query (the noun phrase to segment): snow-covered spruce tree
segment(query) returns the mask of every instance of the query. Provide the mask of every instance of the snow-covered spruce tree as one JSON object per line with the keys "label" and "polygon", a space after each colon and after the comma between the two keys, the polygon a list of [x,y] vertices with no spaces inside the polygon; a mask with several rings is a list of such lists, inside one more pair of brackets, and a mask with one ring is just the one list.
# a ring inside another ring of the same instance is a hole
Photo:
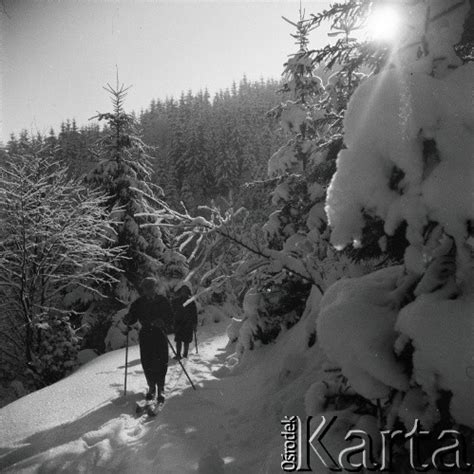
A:
{"label": "snow-covered spruce tree", "polygon": [[[365,408],[357,413],[378,415],[378,424],[384,428],[412,429],[417,418],[423,428],[436,433],[453,426],[472,439],[474,426],[474,378],[471,373],[474,356],[473,332],[474,296],[473,233],[474,209],[472,204],[473,182],[474,120],[472,110],[474,67],[468,56],[458,57],[456,47],[472,20],[472,5],[467,1],[419,1],[393,4],[401,26],[398,42],[393,45],[386,66],[359,86],[351,98],[344,120],[344,148],[338,155],[336,172],[329,187],[326,206],[333,245],[340,250],[351,243],[355,246],[363,245],[364,229],[371,218],[382,220],[384,233],[390,237],[402,225],[408,242],[401,265],[388,267],[365,276],[336,282],[324,295],[317,324],[319,342],[329,358],[340,367],[351,393],[365,399]],[[402,458],[393,467],[393,472],[407,469],[408,456],[401,442],[398,449]],[[431,459],[431,452],[422,452],[420,462]]]}
{"label": "snow-covered spruce tree", "polygon": [[[203,287],[198,296],[203,301],[202,295],[206,293],[217,295],[219,292],[226,291],[228,300],[235,304],[238,299],[241,303],[245,293],[249,288],[249,276],[262,266],[271,265],[278,267],[275,273],[285,271],[304,280],[311,278],[297,258],[268,248],[257,223],[249,231],[247,223],[249,212],[246,208],[221,210],[217,207],[201,206],[202,215],[194,217],[185,210],[181,212],[171,208],[166,202],[160,201],[162,209],[157,214],[183,231],[179,236],[181,250],[190,255],[189,259],[192,265],[191,273],[193,280]],[[263,326],[254,325],[253,319],[246,325],[252,328],[247,334],[254,333],[261,341],[268,342],[275,337],[279,329],[271,330]],[[291,308],[293,302],[290,299],[284,308],[285,315],[289,313],[295,308]],[[242,258],[242,250],[257,257],[253,259]],[[295,298],[302,299],[297,293]],[[292,292],[291,288],[287,287],[287,291]],[[275,296],[269,294],[270,299]]]}
{"label": "snow-covered spruce tree", "polygon": [[[302,314],[307,296],[314,281],[319,287],[320,281],[305,264],[302,257],[309,252],[312,245],[306,237],[310,229],[307,224],[309,214],[316,201],[324,194],[319,186],[315,195],[307,179],[314,159],[314,120],[319,117],[319,111],[316,107],[322,88],[321,78],[317,77],[308,47],[309,35],[312,29],[310,22],[304,18],[304,13],[300,10],[300,20],[295,23],[288,21],[297,29],[293,36],[299,49],[285,64],[283,75],[284,80],[282,92],[288,99],[272,111],[272,115],[280,121],[281,127],[288,140],[270,159],[268,165],[268,177],[276,179],[276,187],[272,194],[272,203],[277,209],[270,216],[264,227],[264,236],[269,250],[274,253],[275,259],[262,266],[250,276],[251,280],[250,300],[258,300],[257,308],[250,309],[244,307],[248,317],[246,324],[250,327],[254,338],[265,341],[273,339],[278,333],[281,327],[294,324]],[[299,275],[288,270],[288,266],[296,268],[296,260],[300,264]],[[285,268],[281,266],[281,262],[289,263],[290,258],[292,263]],[[243,305],[248,306],[247,297]]]}
{"label": "snow-covered spruce tree", "polygon": [[96,116],[97,120],[106,122],[106,134],[97,144],[96,149],[99,161],[86,180],[91,186],[102,190],[108,195],[107,210],[117,223],[117,246],[126,246],[126,260],[124,260],[121,284],[115,288],[115,295],[120,301],[129,302],[144,276],[158,276],[159,260],[165,249],[162,232],[158,226],[143,226],[156,221],[144,215],[152,210],[151,203],[156,193],[161,191],[151,183],[150,177],[152,172],[145,144],[140,140],[134,117],[124,111],[124,100],[128,90],[122,86],[114,88],[109,85],[105,88],[109,93],[113,104],[113,113],[101,113]]}
{"label": "snow-covered spruce tree", "polygon": [[[195,226],[193,231],[206,234],[204,255],[212,256],[214,251],[223,247],[221,238],[244,248],[246,252],[245,256],[239,255],[231,277],[240,289],[249,289],[253,300],[259,300],[258,312],[252,311],[253,316],[248,318],[246,334],[264,341],[273,339],[282,327],[294,324],[300,317],[312,283],[319,293],[347,269],[354,270],[349,258],[338,256],[328,245],[328,235],[324,205],[327,185],[335,169],[335,158],[342,145],[341,125],[349,90],[353,90],[361,79],[354,69],[337,71],[327,85],[314,73],[319,62],[326,61],[329,67],[335,63],[334,56],[351,41],[349,34],[355,23],[346,21],[347,11],[336,8],[334,12],[326,12],[325,17],[333,19],[335,29],[345,35],[331,55],[325,51],[310,51],[308,47],[308,35],[321,18],[301,18],[295,25],[298,51],[285,65],[284,97],[290,98],[273,111],[287,136],[287,143],[272,156],[268,164],[270,179],[257,183],[259,188],[277,185],[273,193],[273,205],[278,207],[264,227],[265,236],[260,226],[245,227],[239,221],[243,211],[239,208],[222,211],[214,205],[207,219],[192,218],[188,213],[174,213],[173,218],[186,225]],[[229,265],[224,261],[232,252],[227,252],[224,258],[218,257],[209,273],[204,273],[204,279],[222,283]],[[256,222],[246,210],[245,224]],[[366,52],[362,51],[357,55],[372,59]],[[308,340],[314,339],[314,328]],[[357,64],[365,64],[362,58]]]}
{"label": "snow-covered spruce tree", "polygon": [[25,152],[21,155],[11,154],[0,168],[0,213],[2,224],[0,234],[0,295],[1,301],[0,352],[2,360],[2,377],[25,376],[27,381],[37,387],[53,383],[66,375],[75,365],[80,340],[76,333],[78,320],[76,307],[70,304],[69,295],[80,288],[98,294],[100,286],[113,282],[116,271],[115,263],[120,254],[120,249],[108,249],[103,245],[115,235],[103,209],[104,197],[67,178],[67,169],[42,152]]}
{"label": "snow-covered spruce tree", "polygon": [[162,194],[162,190],[151,182],[152,169],[146,146],[139,137],[136,119],[133,115],[126,113],[124,109],[124,102],[128,89],[122,85],[115,88],[109,85],[105,89],[111,96],[114,111],[107,113],[100,113],[95,117],[100,121],[106,121],[106,127],[104,135],[95,146],[99,161],[97,165],[87,178],[89,185],[102,191],[108,196],[106,208],[115,224],[117,237],[112,246],[125,247],[125,257],[121,264],[120,282],[113,287],[109,294],[108,308],[104,308],[105,316],[97,331],[105,337],[104,333],[110,325],[111,312],[129,303],[134,299],[143,278],[152,276],[156,277],[163,276],[168,277],[171,271],[175,278],[185,276],[187,272],[183,257],[169,246],[169,237],[161,229],[153,207],[157,196]]}
{"label": "snow-covered spruce tree", "polygon": [[[291,56],[285,65],[283,91],[288,99],[272,111],[289,140],[269,159],[267,174],[277,182],[272,195],[272,203],[277,208],[271,215],[264,227],[268,249],[275,257],[249,275],[252,288],[253,299],[259,299],[258,311],[252,311],[253,316],[248,322],[257,338],[278,334],[281,325],[288,326],[296,322],[303,312],[305,302],[312,284],[316,291],[323,291],[328,285],[348,271],[364,271],[351,262],[347,255],[337,255],[329,245],[329,235],[324,208],[327,187],[335,168],[335,159],[342,146],[341,125],[348,99],[363,76],[358,70],[363,61],[344,69],[339,63],[338,53],[350,43],[352,30],[357,28],[357,23],[346,10],[336,8],[324,14],[326,19],[332,19],[332,35],[342,35],[331,55],[309,49],[309,35],[323,19],[315,16],[306,18],[302,11],[298,22],[287,21],[296,28],[295,37],[299,52]],[[332,73],[323,71],[323,67],[337,69]],[[255,262],[255,255],[249,255],[248,260]],[[245,263],[250,268],[255,268],[255,263]],[[317,75],[322,73],[328,78],[324,80]]]}

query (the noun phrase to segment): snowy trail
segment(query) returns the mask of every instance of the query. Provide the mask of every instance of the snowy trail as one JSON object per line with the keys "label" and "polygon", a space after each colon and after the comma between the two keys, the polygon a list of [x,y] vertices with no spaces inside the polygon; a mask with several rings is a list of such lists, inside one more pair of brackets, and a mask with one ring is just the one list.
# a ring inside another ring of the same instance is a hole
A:
{"label": "snowy trail", "polygon": [[199,460],[211,447],[217,447],[226,464],[225,472],[234,473],[246,471],[235,466],[233,461],[249,448],[245,440],[246,421],[236,406],[246,398],[237,401],[239,380],[234,377],[219,379],[212,374],[225,360],[227,339],[225,332],[226,322],[206,327],[199,346],[199,355],[191,354],[184,365],[197,387],[196,391],[192,390],[185,375],[177,362],[170,362],[167,380],[167,402],[158,417],[144,423],[133,416],[134,401],[142,397],[145,385],[136,345],[129,349],[129,394],[122,398],[124,362],[123,350],[108,353],[86,365],[69,377],[52,386],[24,397],[0,410],[0,469],[5,472],[72,473],[128,472],[141,473],[158,472],[163,474],[197,472]]}
{"label": "snowy trail", "polygon": [[237,366],[233,345],[229,347],[226,331],[230,319],[225,318],[219,323],[209,323],[199,328],[199,355],[194,354],[194,344],[185,365],[198,390],[193,391],[178,362],[170,362],[166,387],[166,404],[156,418],[144,422],[134,417],[135,400],[143,397],[146,385],[140,363],[138,347],[131,346],[129,356],[129,394],[123,398],[124,349],[110,352],[93,360],[62,381],[20,399],[0,409],[0,471],[8,473],[61,473],[94,474],[98,473],[141,474],[274,474],[282,471],[280,466],[282,450],[281,419],[288,415],[306,416],[305,394],[315,381],[323,379],[325,359],[316,343],[310,347],[305,343],[310,314],[281,335],[275,344],[262,345],[246,353]]}

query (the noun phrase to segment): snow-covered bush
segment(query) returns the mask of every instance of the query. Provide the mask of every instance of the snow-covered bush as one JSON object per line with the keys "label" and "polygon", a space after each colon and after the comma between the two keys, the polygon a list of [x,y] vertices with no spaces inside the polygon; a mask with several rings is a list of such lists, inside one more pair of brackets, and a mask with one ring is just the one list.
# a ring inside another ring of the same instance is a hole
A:
{"label": "snow-covered bush", "polygon": [[28,365],[27,376],[31,377],[37,386],[49,385],[59,380],[72,371],[78,365],[78,354],[80,347],[80,340],[71,324],[70,320],[62,314],[51,314],[46,317],[42,317],[36,328],[36,336],[39,343],[35,344],[34,349],[31,355],[32,360]]}
{"label": "snow-covered bush", "polygon": [[392,388],[405,391],[408,387],[408,378],[401,363],[395,359],[394,344],[397,337],[394,328],[400,304],[397,298],[397,282],[402,275],[404,269],[400,266],[383,269],[362,277],[343,279],[332,285],[322,298],[320,314],[317,323],[317,334],[321,346],[331,360],[339,365],[350,384],[358,393],[371,400],[387,397]]}

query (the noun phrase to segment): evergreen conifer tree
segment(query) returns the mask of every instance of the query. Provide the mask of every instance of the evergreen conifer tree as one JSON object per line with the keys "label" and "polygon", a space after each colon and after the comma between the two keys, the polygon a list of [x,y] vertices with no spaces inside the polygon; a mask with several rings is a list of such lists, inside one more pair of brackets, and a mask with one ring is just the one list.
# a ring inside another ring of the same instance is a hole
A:
{"label": "evergreen conifer tree", "polygon": [[123,265],[120,285],[114,289],[114,296],[124,302],[129,302],[138,288],[143,278],[150,276],[158,276],[160,268],[160,260],[165,249],[162,232],[155,217],[151,217],[154,210],[153,205],[156,194],[162,191],[151,182],[152,170],[146,146],[139,137],[135,118],[124,111],[124,102],[128,89],[122,85],[115,88],[107,84],[106,90],[111,96],[113,111],[109,113],[99,113],[96,118],[107,123],[105,136],[98,141],[97,148],[99,162],[87,179],[90,185],[104,191],[108,196],[107,209],[117,223],[117,237],[115,245],[126,247],[126,256]]}

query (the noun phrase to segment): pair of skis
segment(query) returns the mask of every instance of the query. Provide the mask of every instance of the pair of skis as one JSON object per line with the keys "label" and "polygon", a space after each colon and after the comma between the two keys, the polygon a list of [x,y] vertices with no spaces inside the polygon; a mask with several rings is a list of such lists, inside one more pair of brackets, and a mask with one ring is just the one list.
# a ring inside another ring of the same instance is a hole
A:
{"label": "pair of skis", "polygon": [[141,400],[136,402],[136,407],[135,412],[138,417],[145,415],[149,418],[155,417],[163,408],[165,402],[159,402],[155,399],[151,400]]}
{"label": "pair of skis", "polygon": [[[141,416],[145,414],[150,418],[155,416],[163,409],[164,402],[159,402],[154,399],[152,400],[143,400],[136,402],[136,412],[137,416]],[[129,339],[127,330],[126,339],[125,364],[124,397],[127,393],[127,377],[128,359]],[[189,381],[193,389],[193,390],[197,390],[193,382],[185,368],[180,358],[177,359],[177,360],[182,369]],[[177,356],[177,353],[166,334],[162,330],[162,332],[165,337],[175,356]],[[196,353],[197,351],[197,338],[196,340]]]}

